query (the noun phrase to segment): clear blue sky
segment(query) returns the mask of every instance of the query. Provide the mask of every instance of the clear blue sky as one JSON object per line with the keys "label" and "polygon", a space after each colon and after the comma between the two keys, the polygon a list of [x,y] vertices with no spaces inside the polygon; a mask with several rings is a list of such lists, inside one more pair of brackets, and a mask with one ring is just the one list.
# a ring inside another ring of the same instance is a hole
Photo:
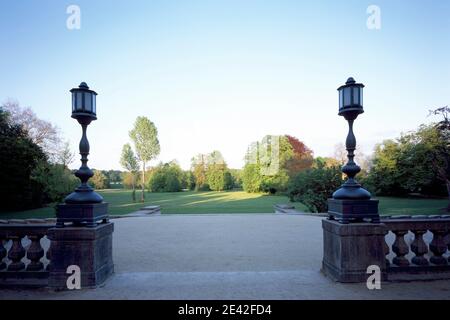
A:
{"label": "clear blue sky", "polygon": [[[247,145],[267,134],[291,134],[302,140],[318,155],[332,155],[334,145],[345,140],[347,129],[345,120],[337,115],[337,88],[351,75],[366,85],[364,94],[365,112],[357,121],[355,127],[357,140],[367,154],[371,151],[374,143],[397,136],[400,132],[415,129],[419,124],[431,121],[427,116],[428,108],[450,104],[450,1],[299,1],[269,0],[151,1],[30,1],[0,1],[0,100],[17,99],[23,106],[31,106],[39,117],[49,120],[59,126],[65,138],[70,140],[75,152],[80,136],[80,126],[70,116],[70,89],[84,81],[99,93],[97,104],[98,118],[87,130],[91,145],[90,166],[101,169],[119,168],[120,151],[137,116],[147,116],[157,125],[162,152],[158,160],[169,161],[176,158],[186,169],[195,153],[220,150],[231,167],[241,167]],[[81,30],[66,29],[66,7],[75,3],[81,8]],[[373,3],[381,8],[381,30],[368,30],[366,8]],[[80,166],[77,160],[72,166]]]}

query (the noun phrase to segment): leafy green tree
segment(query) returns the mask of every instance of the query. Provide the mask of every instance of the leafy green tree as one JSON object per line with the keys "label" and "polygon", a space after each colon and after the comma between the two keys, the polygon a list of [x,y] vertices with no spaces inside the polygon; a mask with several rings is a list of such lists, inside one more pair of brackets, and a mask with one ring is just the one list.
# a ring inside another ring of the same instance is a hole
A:
{"label": "leafy green tree", "polygon": [[42,201],[45,203],[51,203],[60,202],[77,187],[79,183],[79,179],[75,177],[71,171],[63,164],[54,164],[41,161],[34,169],[31,176],[31,180],[42,186]]}
{"label": "leafy green tree", "polygon": [[445,183],[449,200],[449,203],[447,207],[447,211],[450,212],[450,108],[447,106],[439,108],[430,111],[430,114],[435,115],[441,116],[443,119],[434,125],[434,129],[435,129],[437,133],[437,138],[436,145],[432,156],[433,160],[433,164],[437,171],[437,177]]}
{"label": "leafy green tree", "polygon": [[317,167],[302,171],[294,177],[289,184],[288,189],[288,194],[291,201],[295,201],[303,203],[311,212],[317,212],[321,213],[327,211],[327,199],[331,197],[332,193],[342,185],[342,178],[340,168],[336,166],[332,167],[326,167],[320,163]]}
{"label": "leafy green tree", "polygon": [[135,193],[136,185],[136,179],[139,169],[139,165],[138,160],[135,155],[132,149],[130,143],[129,145],[128,143],[123,146],[120,161],[121,166],[129,172],[130,174],[132,190],[132,200],[135,201],[136,199]]}
{"label": "leafy green tree", "polygon": [[183,177],[182,188],[185,189],[191,190],[195,190],[195,178],[193,174],[190,170],[186,170],[188,171],[183,171]]}
{"label": "leafy green tree", "polygon": [[243,170],[242,179],[242,184],[244,191],[251,193],[254,193],[262,191],[262,178],[259,165],[257,164],[252,164],[248,163],[250,164],[246,164]]}
{"label": "leafy green tree", "polygon": [[207,190],[222,191],[231,189],[233,184],[231,174],[228,170],[227,165],[220,151],[216,150],[208,154],[199,154],[192,159],[191,171],[195,184],[195,190]]}
{"label": "leafy green tree", "polygon": [[400,181],[401,174],[398,170],[398,164],[400,159],[401,151],[399,143],[390,139],[384,141],[381,143],[376,145],[374,151],[372,168],[367,179],[367,182],[369,190],[379,195],[400,195],[406,193]]}
{"label": "leafy green tree", "polygon": [[207,173],[207,181],[209,186],[211,190],[216,191],[221,191],[228,190],[232,188],[232,180],[231,175],[227,169],[222,165],[213,165],[208,166]]}
{"label": "leafy green tree", "polygon": [[440,167],[439,162],[443,159],[438,156],[442,141],[434,124],[429,125],[421,125],[417,130],[403,134],[395,140],[387,140],[375,147],[372,167],[366,180],[370,190],[380,195],[404,195],[410,193],[418,193],[432,195],[440,195],[444,189],[442,183],[439,179],[438,171]]}
{"label": "leafy green tree", "polygon": [[156,126],[148,118],[140,116],[136,120],[133,129],[128,133],[134,144],[137,156],[139,160],[142,164],[142,190],[141,201],[144,202],[145,200],[145,179],[146,163],[158,156],[160,152],[160,148]]}
{"label": "leafy green tree", "polygon": [[243,170],[239,169],[229,169],[230,175],[231,173],[232,185],[232,189],[241,189],[242,187],[242,178]]}
{"label": "leafy green tree", "polygon": [[148,186],[151,192],[178,192],[182,190],[182,186],[183,182],[184,174],[180,167],[176,162],[173,161],[169,163],[161,164],[155,167],[149,180]]}
{"label": "leafy green tree", "polygon": [[21,125],[14,123],[11,119],[9,114],[0,107],[0,182],[0,193],[2,196],[2,209],[9,209],[18,210],[41,206],[43,202],[43,186],[38,182],[31,178],[34,168],[38,166],[41,162],[46,162],[47,158],[42,149],[28,137],[27,132],[23,130]]}
{"label": "leafy green tree", "polygon": [[209,188],[214,191],[220,191],[227,190],[231,189],[232,185],[231,175],[228,171],[228,169],[221,152],[216,150],[207,155],[206,172],[206,178]]}

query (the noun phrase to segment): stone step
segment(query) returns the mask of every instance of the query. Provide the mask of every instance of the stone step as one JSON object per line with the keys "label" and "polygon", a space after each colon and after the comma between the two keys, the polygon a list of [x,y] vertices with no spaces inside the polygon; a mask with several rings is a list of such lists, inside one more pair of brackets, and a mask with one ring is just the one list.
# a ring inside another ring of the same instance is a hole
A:
{"label": "stone step", "polygon": [[141,208],[140,211],[147,211],[149,213],[154,213],[160,211],[161,211],[161,209],[159,205],[152,205],[150,206],[146,206]]}

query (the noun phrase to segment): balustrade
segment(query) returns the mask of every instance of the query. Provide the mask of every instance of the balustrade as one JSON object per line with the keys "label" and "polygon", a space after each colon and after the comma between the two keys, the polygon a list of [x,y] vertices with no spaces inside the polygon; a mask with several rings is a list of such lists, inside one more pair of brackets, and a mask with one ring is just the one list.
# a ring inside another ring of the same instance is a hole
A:
{"label": "balustrade", "polygon": [[[392,234],[385,237],[387,241],[393,234],[395,238],[391,246],[386,240],[384,251],[386,255],[386,264],[388,273],[401,271],[407,273],[419,273],[422,269],[429,277],[432,272],[437,272],[450,274],[450,216],[433,216],[429,217],[423,216],[418,217],[410,216],[403,216],[399,217],[382,217],[382,222]],[[391,252],[395,254],[390,260]],[[413,236],[412,241],[409,241],[412,234]]]}
{"label": "balustrade", "polygon": [[[28,220],[0,220],[0,286],[9,284],[20,285],[20,281],[26,278],[25,284],[33,286],[33,277],[38,280],[36,283],[42,284],[42,279],[48,278],[48,271],[51,258],[51,254],[48,249],[50,245],[49,241],[46,237],[48,230],[54,226],[53,220],[45,220],[32,219]],[[17,279],[17,281],[12,280]]]}

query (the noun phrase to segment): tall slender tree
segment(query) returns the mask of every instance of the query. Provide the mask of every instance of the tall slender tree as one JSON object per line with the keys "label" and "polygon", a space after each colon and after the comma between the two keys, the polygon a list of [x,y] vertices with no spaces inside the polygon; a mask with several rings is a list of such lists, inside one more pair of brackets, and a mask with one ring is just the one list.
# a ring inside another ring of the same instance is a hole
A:
{"label": "tall slender tree", "polygon": [[130,172],[132,180],[132,198],[134,202],[136,199],[135,192],[136,180],[136,176],[139,170],[139,165],[138,160],[135,155],[129,143],[128,143],[123,146],[121,156],[120,162],[123,168]]}
{"label": "tall slender tree", "polygon": [[145,177],[146,163],[158,156],[160,152],[160,148],[159,141],[157,135],[157,130],[155,124],[145,117],[141,116],[136,119],[133,129],[129,133],[130,137],[134,143],[137,156],[139,160],[142,164],[142,190],[141,201],[144,202],[145,200]]}

